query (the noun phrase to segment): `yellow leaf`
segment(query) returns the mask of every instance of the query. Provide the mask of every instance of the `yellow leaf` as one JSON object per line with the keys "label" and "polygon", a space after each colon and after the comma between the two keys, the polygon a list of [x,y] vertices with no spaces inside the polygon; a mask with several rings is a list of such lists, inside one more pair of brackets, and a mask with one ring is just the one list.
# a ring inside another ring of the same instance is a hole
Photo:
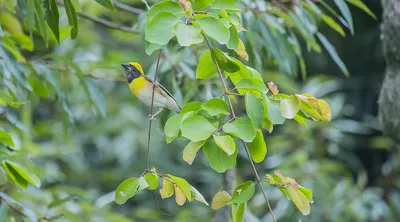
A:
{"label": "yellow leaf", "polygon": [[286,189],[290,198],[295,205],[303,215],[308,215],[310,212],[310,204],[307,198],[302,192],[297,189],[295,189],[292,187],[287,187]]}
{"label": "yellow leaf", "polygon": [[164,188],[160,189],[160,194],[162,198],[163,199],[171,197],[174,193],[174,185],[168,180],[164,178],[163,181],[163,187]]}
{"label": "yellow leaf", "polygon": [[239,42],[238,49],[234,51],[236,51],[236,52],[239,56],[247,61],[248,61],[248,55],[246,51],[245,46],[242,40],[240,39],[239,38]]}
{"label": "yellow leaf", "polygon": [[211,208],[215,210],[216,210],[226,205],[231,199],[231,198],[230,194],[225,191],[219,191],[221,192],[217,192],[213,198]]}
{"label": "yellow leaf", "polygon": [[175,200],[178,205],[181,206],[186,202],[186,198],[184,193],[183,192],[179,187],[175,186]]}

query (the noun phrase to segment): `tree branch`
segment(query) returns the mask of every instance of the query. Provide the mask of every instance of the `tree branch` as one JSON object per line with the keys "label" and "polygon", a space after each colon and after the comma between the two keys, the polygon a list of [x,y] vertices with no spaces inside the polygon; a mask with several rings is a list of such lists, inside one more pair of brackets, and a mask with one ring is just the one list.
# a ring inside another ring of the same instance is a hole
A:
{"label": "tree branch", "polygon": [[[210,51],[212,59],[216,67],[222,83],[226,97],[227,98],[232,118],[236,118],[231,99],[230,98],[228,93],[229,93],[226,83],[220,68],[217,62],[216,57],[208,40],[206,36],[203,33],[203,36]],[[256,177],[257,181],[260,181],[260,178],[256,168],[250,154],[247,144],[242,140],[241,140],[244,147],[247,155],[251,164]],[[261,183],[258,183],[261,190],[265,199],[271,214],[273,221],[276,222],[276,220],[265,191]]]}
{"label": "tree branch", "polygon": [[140,14],[144,12],[144,10],[132,7],[132,6],[121,3],[115,0],[113,0],[113,3],[116,8],[129,12],[133,13],[134,14]]}
{"label": "tree branch", "polygon": [[[130,27],[125,26],[114,23],[110,21],[92,16],[84,12],[76,12],[76,14],[80,17],[98,24],[108,28],[114,29],[126,32],[132,33],[139,34],[139,32],[135,30]],[[62,2],[58,0],[57,3],[59,5],[65,7],[63,3]]]}

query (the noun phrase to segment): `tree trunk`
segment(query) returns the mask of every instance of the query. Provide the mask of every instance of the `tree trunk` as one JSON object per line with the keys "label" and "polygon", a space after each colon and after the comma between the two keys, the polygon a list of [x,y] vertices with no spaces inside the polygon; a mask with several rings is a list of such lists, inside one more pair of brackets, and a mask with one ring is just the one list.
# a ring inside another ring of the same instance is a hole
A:
{"label": "tree trunk", "polygon": [[381,27],[382,33],[381,37],[383,44],[383,50],[387,66],[386,67],[385,76],[379,98],[379,119],[381,127],[384,133],[398,143],[400,142],[400,0],[387,0],[384,6],[383,21]]}

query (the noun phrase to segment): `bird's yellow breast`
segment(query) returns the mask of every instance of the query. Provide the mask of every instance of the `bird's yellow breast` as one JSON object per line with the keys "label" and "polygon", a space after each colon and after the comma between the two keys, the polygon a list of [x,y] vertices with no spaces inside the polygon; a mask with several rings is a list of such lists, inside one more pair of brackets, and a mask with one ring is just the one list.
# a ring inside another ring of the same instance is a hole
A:
{"label": "bird's yellow breast", "polygon": [[135,78],[129,85],[129,87],[131,91],[135,96],[139,96],[139,93],[142,91],[140,90],[145,90],[148,86],[152,84],[146,80],[142,75],[141,77]]}

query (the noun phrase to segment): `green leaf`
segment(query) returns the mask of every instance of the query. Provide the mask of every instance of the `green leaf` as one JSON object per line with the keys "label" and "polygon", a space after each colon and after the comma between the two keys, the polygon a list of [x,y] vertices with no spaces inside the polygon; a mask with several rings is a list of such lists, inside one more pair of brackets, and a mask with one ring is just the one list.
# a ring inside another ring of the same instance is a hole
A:
{"label": "green leaf", "polygon": [[264,110],[262,102],[255,96],[249,93],[246,93],[245,98],[245,102],[246,110],[247,114],[252,121],[255,129],[260,129],[263,123],[264,117]]}
{"label": "green leaf", "polygon": [[214,0],[193,0],[192,6],[193,10],[200,11],[206,7],[212,4]]}
{"label": "green leaf", "polygon": [[230,38],[230,33],[228,28],[218,19],[214,17],[203,17],[205,18],[200,18],[194,22],[198,23],[205,33],[206,34],[213,39],[214,39],[220,43],[221,44],[227,44]]}
{"label": "green leaf", "polygon": [[192,200],[191,189],[190,190],[190,185],[185,179],[171,175],[172,174],[167,174],[167,176],[171,178],[174,183],[181,189],[187,199],[190,201]]}
{"label": "green leaf", "polygon": [[255,92],[260,92],[264,94],[268,92],[268,88],[265,86],[264,82],[258,79],[252,77],[250,78],[245,78],[239,81],[235,86],[236,89],[242,89],[241,94],[245,94],[246,92],[250,92],[254,91]]}
{"label": "green leaf", "polygon": [[226,154],[230,155],[234,154],[234,153],[236,150],[237,149],[236,146],[234,139],[229,135],[225,135],[221,136],[213,135],[214,140],[218,147],[222,149]]}
{"label": "green leaf", "polygon": [[150,10],[147,12],[146,17],[147,21],[149,22],[154,18],[157,13],[162,12],[167,12],[172,14],[179,19],[184,15],[184,10],[180,5],[175,2],[169,1],[163,1],[152,6]]}
{"label": "green leaf", "polygon": [[212,59],[210,50],[206,49],[208,50],[203,51],[200,56],[198,65],[196,71],[196,78],[199,79],[206,79],[212,77],[216,72],[217,74],[217,69]]}
{"label": "green leaf", "polygon": [[254,161],[254,162],[259,163],[263,161],[264,160],[267,153],[267,148],[266,143],[265,143],[263,134],[261,129],[260,129],[258,130],[257,130],[255,139],[250,143],[247,143],[248,147],[250,151],[251,156]]}
{"label": "green leaf", "polygon": [[211,7],[211,9],[223,9],[227,11],[231,11],[240,12],[242,11],[240,7],[236,2],[235,0],[215,0]]}
{"label": "green leaf", "polygon": [[212,201],[211,208],[214,210],[216,210],[223,207],[228,204],[228,203],[231,199],[231,197],[229,193],[225,191],[218,191],[214,196]]}
{"label": "green leaf", "polygon": [[331,17],[325,14],[321,14],[321,19],[329,26],[334,30],[343,36],[345,36],[345,33],[341,26]]}
{"label": "green leaf", "polygon": [[18,175],[29,183],[39,188],[40,188],[41,184],[41,182],[40,180],[34,173],[30,172],[29,171],[26,167],[20,164],[13,162],[9,160],[3,160],[2,165],[4,161],[5,165],[6,164],[15,171]]}
{"label": "green leaf", "polygon": [[201,28],[197,26],[193,25],[187,25],[181,21],[180,21],[175,25],[173,30],[177,38],[178,42],[181,46],[189,46],[203,42],[203,37],[201,34]]}
{"label": "green leaf", "polygon": [[27,0],[27,24],[30,31],[32,33],[34,27],[35,21],[35,11],[34,0]]}
{"label": "green leaf", "polygon": [[298,111],[299,111],[301,106],[301,102],[300,99],[296,96],[293,95],[286,98],[281,99],[280,104],[280,111],[285,118],[289,119],[293,119],[296,115]]}
{"label": "green leaf", "polygon": [[192,101],[194,102],[191,102],[185,105],[180,112],[180,114],[183,114],[194,111],[196,112],[201,109],[202,105],[202,103],[197,101]]}
{"label": "green leaf", "polygon": [[202,141],[198,142],[189,142],[186,146],[183,151],[183,159],[190,165],[192,164],[197,154],[197,153],[203,145],[204,145],[205,141]]}
{"label": "green leaf", "polygon": [[250,118],[246,117],[240,117],[229,123],[224,124],[223,129],[223,131],[236,137],[241,139],[246,142],[252,142],[256,135],[254,127]]}
{"label": "green leaf", "polygon": [[204,153],[207,157],[210,165],[216,172],[221,173],[225,172],[228,169],[235,167],[238,150],[237,148],[235,152],[232,156],[227,154],[214,143],[213,140],[209,139],[204,145],[202,149]]}
{"label": "green leaf", "polygon": [[28,187],[28,183],[25,179],[20,176],[18,172],[12,168],[9,164],[7,164],[6,160],[3,160],[1,164],[3,168],[6,172],[9,179],[14,182],[14,184],[18,186],[19,187],[24,190]]}
{"label": "green leaf", "polygon": [[78,32],[79,27],[78,26],[78,21],[76,12],[74,6],[71,1],[72,0],[64,0],[65,9],[68,19],[69,26],[71,26],[72,27],[71,32],[71,39],[76,39]]}
{"label": "green leaf", "polygon": [[149,185],[144,177],[139,177],[141,178],[130,178],[122,182],[118,187],[115,194],[115,202],[120,205],[124,204],[127,200],[134,196],[142,190],[147,188]]}
{"label": "green leaf", "polygon": [[211,99],[201,106],[202,109],[206,111],[212,116],[217,116],[222,114],[227,115],[229,114],[228,106],[224,100],[216,98],[213,98]]}
{"label": "green leaf", "polygon": [[57,41],[60,42],[59,22],[59,13],[57,5],[56,0],[44,0],[44,5],[46,10],[45,15],[45,19],[47,23],[52,31]]}
{"label": "green leaf", "polygon": [[151,55],[153,52],[158,50],[164,47],[166,45],[160,45],[155,43],[151,43],[147,41],[146,40],[145,51],[147,55]]}
{"label": "green leaf", "polygon": [[314,202],[313,199],[313,195],[311,190],[307,188],[303,187],[299,185],[298,186],[298,190],[302,192],[306,197],[308,199],[309,203],[313,203]]}
{"label": "green leaf", "polygon": [[149,190],[153,190],[157,189],[158,185],[158,177],[156,173],[147,172],[144,176],[145,179],[149,186],[146,188]]}
{"label": "green leaf", "polygon": [[[301,100],[302,104],[301,105],[301,109],[304,113],[308,115],[316,118],[323,121],[330,121],[331,119],[331,111],[329,105],[326,101],[321,99],[317,99],[314,97],[308,94],[303,94],[301,95],[297,95]],[[304,99],[304,97],[308,98],[309,99]]]}
{"label": "green leaf", "polygon": [[353,20],[351,14],[350,9],[348,7],[347,3],[343,0],[333,0],[336,5],[339,9],[342,14],[347,22],[349,28],[352,34],[354,34]]}
{"label": "green leaf", "polygon": [[236,61],[234,60],[229,56],[227,54],[216,48],[212,48],[213,53],[220,68],[225,71],[230,72],[236,72],[240,70],[240,68]]}
{"label": "green leaf", "polygon": [[299,190],[292,187],[287,187],[286,190],[290,198],[295,205],[298,209],[303,215],[308,215],[310,212],[310,204],[306,196]]}
{"label": "green leaf", "polygon": [[349,3],[357,7],[362,10],[368,14],[376,20],[377,18],[375,14],[362,2],[364,1],[358,0],[345,0]]}
{"label": "green leaf", "polygon": [[233,221],[242,222],[244,221],[244,217],[246,209],[246,207],[247,203],[241,203],[239,204],[232,204],[231,213],[231,220]]}
{"label": "green leaf", "polygon": [[15,44],[13,40],[12,40],[7,36],[3,38],[4,47],[14,56],[17,61],[22,62],[26,62],[26,60],[18,48]]}
{"label": "green leaf", "polygon": [[227,46],[229,49],[236,50],[237,50],[239,46],[239,38],[237,29],[233,25],[229,28],[230,34],[230,38],[228,44],[227,42]]}
{"label": "green leaf", "polygon": [[[26,207],[22,204],[13,199],[13,198],[2,192],[0,192],[0,200],[6,204],[8,206],[17,211],[21,214],[26,217],[28,221],[32,222],[36,222],[41,220],[39,219],[35,212]],[[11,222],[14,218],[15,217],[11,217],[4,221],[9,221],[8,219],[11,219]]]}
{"label": "green leaf", "polygon": [[197,142],[202,141],[208,139],[217,128],[211,124],[208,120],[203,117],[195,115],[187,118],[181,123],[181,127],[182,135],[183,136],[189,139],[193,142]]}
{"label": "green leaf", "polygon": [[29,85],[32,87],[34,94],[43,98],[48,98],[49,94],[49,92],[45,85],[43,84],[46,83],[39,78],[37,73],[35,71],[35,73],[30,76],[29,77],[28,79]]}
{"label": "green leaf", "polygon": [[150,42],[152,43],[156,43],[160,45],[166,45],[174,35],[173,28],[180,20],[172,14],[168,12],[163,11],[156,14],[151,21],[146,24],[145,31],[145,39]]}
{"label": "green leaf", "polygon": [[280,110],[280,104],[277,102],[270,100],[267,96],[263,96],[263,103],[266,109],[267,109],[268,115],[269,120],[275,125],[276,124],[283,124],[285,121],[286,120],[284,116],[282,116],[282,114]]}
{"label": "green leaf", "polygon": [[193,199],[205,204],[205,205],[209,206],[209,205],[203,196],[197,189],[190,185],[191,195],[192,193],[192,199]]}
{"label": "green leaf", "polygon": [[172,140],[178,136],[180,129],[181,122],[182,118],[184,115],[184,113],[180,113],[182,114],[172,116],[172,117],[168,119],[164,127],[164,131],[166,135],[167,144],[168,143],[172,142]]}
{"label": "green leaf", "polygon": [[95,1],[106,8],[111,10],[115,10],[115,8],[111,0],[95,0]]}
{"label": "green leaf", "polygon": [[244,203],[251,199],[251,198],[254,194],[255,190],[255,185],[253,181],[248,181],[236,187],[234,191],[231,200],[230,199],[229,203]]}
{"label": "green leaf", "polygon": [[43,1],[35,0],[34,0],[35,12],[35,16],[37,24],[36,26],[43,39],[45,41],[46,47],[48,43],[48,27],[46,23],[43,9],[42,2]]}
{"label": "green leaf", "polygon": [[338,65],[340,69],[347,77],[350,75],[348,70],[346,66],[340,58],[335,49],[327,39],[325,36],[320,33],[317,33],[316,35],[324,46],[327,51],[336,64]]}

